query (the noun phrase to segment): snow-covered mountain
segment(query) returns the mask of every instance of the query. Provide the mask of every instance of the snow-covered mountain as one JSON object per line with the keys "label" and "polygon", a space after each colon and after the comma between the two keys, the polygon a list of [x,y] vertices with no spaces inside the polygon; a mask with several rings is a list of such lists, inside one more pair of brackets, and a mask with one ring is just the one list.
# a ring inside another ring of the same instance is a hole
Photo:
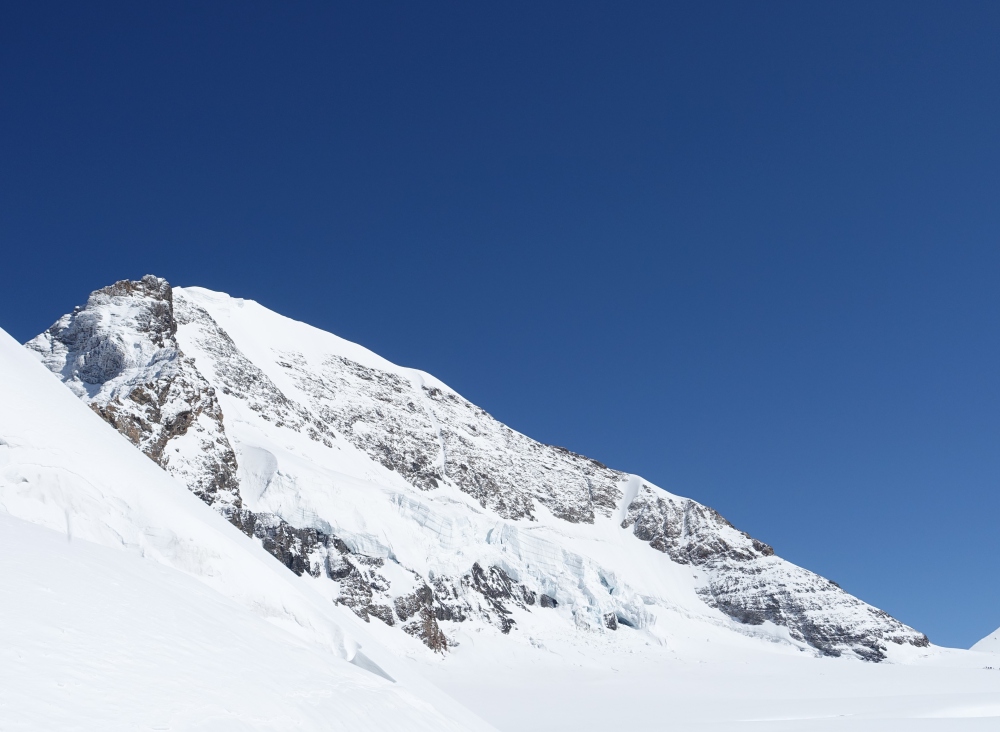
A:
{"label": "snow-covered mountain", "polygon": [[352,614],[318,596],[305,581],[282,568],[267,553],[134,448],[61,385],[22,346],[0,330],[0,587],[0,728],[5,730],[268,729],[339,730],[490,729],[413,673],[376,643]]}
{"label": "snow-covered mountain", "polygon": [[427,373],[395,365],[357,345],[244,300],[198,288],[171,288],[164,280],[150,276],[105,287],[26,345],[80,398],[151,458],[295,573],[312,579],[317,590],[363,619],[404,632],[441,654],[484,632],[531,645],[559,636],[580,644],[626,644],[637,638],[668,646],[677,627],[708,627],[795,645],[818,654],[882,660],[898,648],[927,646],[926,637],[821,577],[777,557],[769,546],[736,529],[714,510],[562,448],[541,444],[503,425]]}
{"label": "snow-covered mountain", "polygon": [[975,651],[991,653],[1000,653],[1000,627],[997,630],[980,640],[972,646],[971,650]]}

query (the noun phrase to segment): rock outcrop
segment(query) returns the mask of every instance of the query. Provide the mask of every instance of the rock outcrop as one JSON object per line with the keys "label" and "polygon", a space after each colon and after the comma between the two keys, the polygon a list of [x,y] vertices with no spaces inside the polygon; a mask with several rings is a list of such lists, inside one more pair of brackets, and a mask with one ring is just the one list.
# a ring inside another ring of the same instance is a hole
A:
{"label": "rock outcrop", "polygon": [[635,536],[680,564],[688,564],[704,570],[707,580],[698,590],[707,604],[720,610],[741,624],[758,625],[768,622],[787,628],[791,636],[812,646],[825,655],[840,656],[845,646],[866,660],[884,660],[888,643],[927,646],[927,639],[885,613],[853,597],[827,579],[775,557],[771,547],[736,529],[714,510],[690,500],[674,497],[643,484],[639,493],[629,506],[621,527],[632,529]]}
{"label": "rock outcrop", "polygon": [[166,281],[148,275],[138,282],[122,281],[92,293],[85,305],[66,315],[28,344],[71,390],[155,462],[186,484],[198,496],[230,518],[240,509],[236,456],[227,438],[215,391],[177,346],[172,291]]}

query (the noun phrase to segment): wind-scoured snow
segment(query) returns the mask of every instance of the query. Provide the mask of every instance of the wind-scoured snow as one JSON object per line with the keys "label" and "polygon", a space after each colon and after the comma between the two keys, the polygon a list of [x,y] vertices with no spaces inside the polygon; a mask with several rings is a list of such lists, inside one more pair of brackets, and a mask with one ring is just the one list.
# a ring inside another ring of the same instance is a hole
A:
{"label": "wind-scoured snow", "polygon": [[439,693],[430,694],[419,680],[411,685],[374,642],[362,644],[343,627],[356,621],[322,598],[130,444],[60,384],[27,351],[0,330],[0,579],[5,593],[0,608],[0,726],[4,729],[325,729],[470,729],[483,724]]}

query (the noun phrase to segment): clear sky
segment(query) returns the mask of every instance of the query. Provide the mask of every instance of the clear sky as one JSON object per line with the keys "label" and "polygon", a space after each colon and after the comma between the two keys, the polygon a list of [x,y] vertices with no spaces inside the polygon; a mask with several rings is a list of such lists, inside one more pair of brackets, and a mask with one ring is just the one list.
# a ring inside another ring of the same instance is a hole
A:
{"label": "clear sky", "polygon": [[789,559],[829,577],[944,644],[967,646],[1000,625],[1000,293],[1000,2],[568,3],[4,3],[0,12],[0,326],[26,341],[101,285],[150,273],[248,298],[361,343],[396,362],[430,371],[511,426],[537,439],[571,448],[706,503]]}

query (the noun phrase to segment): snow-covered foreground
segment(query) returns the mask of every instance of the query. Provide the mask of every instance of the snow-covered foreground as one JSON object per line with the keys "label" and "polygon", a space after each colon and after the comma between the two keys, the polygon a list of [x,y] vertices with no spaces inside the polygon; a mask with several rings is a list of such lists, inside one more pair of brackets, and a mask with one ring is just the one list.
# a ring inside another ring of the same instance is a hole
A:
{"label": "snow-covered foreground", "polygon": [[0,612],[0,730],[290,730],[463,729],[396,685],[340,660],[313,644],[303,642],[188,575],[128,553],[79,540],[68,541],[66,535],[0,513],[0,570],[4,599]]}
{"label": "snow-covered foreground", "polygon": [[0,331],[0,575],[0,730],[265,729],[337,730],[488,729],[486,725],[409,670],[367,637],[349,611],[327,602],[128,443],[44,370],[20,345]]}
{"label": "snow-covered foreground", "polygon": [[[0,573],[5,594],[0,610],[0,729],[188,730],[301,729],[421,729],[421,721],[441,723],[431,709],[387,682],[335,659],[314,645],[298,640],[188,575],[124,551],[98,546],[0,513]],[[1000,722],[1000,656],[936,649],[906,664],[870,664],[848,659],[817,659],[781,648],[735,647],[722,636],[697,642],[691,638],[671,650],[642,644],[601,657],[561,647],[526,651],[494,637],[468,638],[445,662],[413,644],[411,660],[396,664],[427,676],[502,730],[684,729],[691,730],[995,730]]]}
{"label": "snow-covered foreground", "polygon": [[749,730],[866,732],[906,730],[963,731],[1000,729],[1000,655],[936,648],[927,657],[906,663],[869,664],[853,659],[816,658],[787,652],[740,648],[713,639],[696,648],[692,640],[681,659],[656,651],[585,658],[568,648],[562,653],[539,653],[513,657],[498,647],[488,663],[481,660],[488,654],[456,652],[455,657],[428,669],[429,676],[452,695],[502,730],[524,732],[568,730],[579,732],[622,729],[733,732]]}

